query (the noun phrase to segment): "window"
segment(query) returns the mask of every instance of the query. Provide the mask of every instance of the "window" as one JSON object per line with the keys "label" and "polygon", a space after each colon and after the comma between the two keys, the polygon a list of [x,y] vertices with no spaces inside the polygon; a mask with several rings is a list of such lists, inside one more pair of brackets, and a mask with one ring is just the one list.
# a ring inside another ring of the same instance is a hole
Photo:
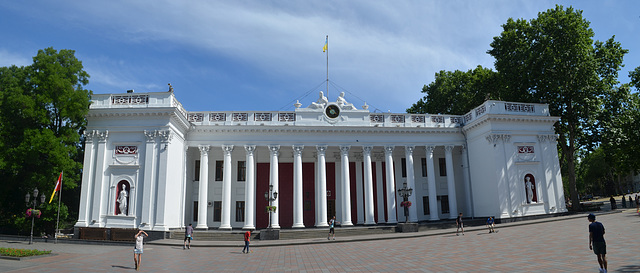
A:
{"label": "window", "polygon": [[401,158],[401,169],[402,167],[401,174],[402,176],[400,177],[407,177],[406,166],[406,158]]}
{"label": "window", "polygon": [[194,202],[193,209],[193,221],[196,222],[198,221],[198,201],[194,201],[193,204]]}
{"label": "window", "polygon": [[439,158],[439,168],[440,176],[447,176],[446,169],[446,162],[445,158]]}
{"label": "window", "polygon": [[450,212],[449,207],[449,205],[448,196],[438,196],[438,200],[440,200],[441,208],[441,213],[445,214]]}
{"label": "window", "polygon": [[246,179],[246,161],[238,161],[237,168],[237,181],[245,181]]}
{"label": "window", "polygon": [[427,169],[426,158],[421,158],[422,176],[423,177],[427,177]]}
{"label": "window", "polygon": [[423,213],[424,215],[428,215],[430,214],[429,201],[429,197],[427,196],[423,196]]}
{"label": "window", "polygon": [[236,201],[236,222],[244,222],[245,216],[245,202],[243,201]]}
{"label": "window", "polygon": [[200,160],[196,160],[195,163],[194,177],[194,181],[200,181]]}
{"label": "window", "polygon": [[221,201],[214,201],[213,204],[214,209],[213,210],[213,221],[216,222],[220,222],[221,220]]}
{"label": "window", "polygon": [[223,168],[224,164],[223,161],[216,161],[216,166],[215,181],[222,181],[223,179]]}

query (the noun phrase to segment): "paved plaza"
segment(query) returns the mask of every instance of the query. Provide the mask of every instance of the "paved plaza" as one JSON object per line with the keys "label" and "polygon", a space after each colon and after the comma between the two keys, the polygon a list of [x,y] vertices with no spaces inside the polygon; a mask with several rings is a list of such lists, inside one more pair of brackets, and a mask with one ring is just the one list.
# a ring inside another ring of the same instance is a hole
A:
{"label": "paved plaza", "polygon": [[[253,242],[253,254],[241,254],[243,241],[225,243],[195,242],[191,250],[183,250],[178,240],[162,240],[145,246],[141,268],[141,272],[598,272],[596,257],[588,248],[588,222],[584,214],[497,225],[498,233],[489,234],[484,227],[469,227],[463,236],[455,236],[455,229],[435,230],[409,234],[395,234],[395,236],[413,236],[397,239],[387,238],[394,235],[370,235],[359,237],[341,238],[338,228],[336,241],[328,241],[324,238],[291,241]],[[19,261],[0,259],[0,272],[135,272],[132,254],[133,246],[107,246],[38,242],[33,245],[7,240],[0,242],[0,247],[52,249],[56,255]],[[618,212],[599,215],[597,220],[605,224],[608,253],[609,272],[640,272],[640,218],[633,208]]]}

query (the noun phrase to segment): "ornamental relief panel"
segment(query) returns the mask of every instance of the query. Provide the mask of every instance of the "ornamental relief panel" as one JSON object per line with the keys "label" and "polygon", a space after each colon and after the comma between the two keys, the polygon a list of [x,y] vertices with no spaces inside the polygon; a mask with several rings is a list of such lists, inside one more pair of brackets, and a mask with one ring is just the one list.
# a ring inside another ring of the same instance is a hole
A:
{"label": "ornamental relief panel", "polygon": [[519,162],[531,162],[536,161],[536,156],[535,151],[534,144],[527,144],[519,143],[515,145],[516,149],[516,160]]}
{"label": "ornamental relief panel", "polygon": [[114,145],[113,161],[114,165],[138,165],[139,154],[139,150],[137,145]]}

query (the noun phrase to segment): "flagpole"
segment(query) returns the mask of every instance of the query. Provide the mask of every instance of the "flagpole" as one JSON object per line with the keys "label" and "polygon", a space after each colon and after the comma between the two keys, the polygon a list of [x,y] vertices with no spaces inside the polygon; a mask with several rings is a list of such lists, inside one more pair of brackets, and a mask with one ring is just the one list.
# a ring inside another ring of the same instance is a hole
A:
{"label": "flagpole", "polygon": [[61,204],[62,186],[62,178],[61,176],[59,198],[58,206],[57,219],[56,228],[56,232],[54,236],[55,238],[55,244],[57,244],[57,242],[59,231],[59,226],[60,208]]}
{"label": "flagpole", "polygon": [[326,78],[326,87],[327,97],[329,97],[329,93],[328,89],[329,79],[328,60],[328,34],[326,37],[326,44],[327,42],[326,49],[326,73],[327,77]]}

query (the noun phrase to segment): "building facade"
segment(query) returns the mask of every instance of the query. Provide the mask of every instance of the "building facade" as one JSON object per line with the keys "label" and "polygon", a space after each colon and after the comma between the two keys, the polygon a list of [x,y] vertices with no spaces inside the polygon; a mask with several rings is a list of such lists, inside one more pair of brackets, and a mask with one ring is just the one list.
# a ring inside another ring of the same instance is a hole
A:
{"label": "building facade", "polygon": [[[388,224],[406,221],[403,205],[410,202],[408,221],[413,222],[456,218],[460,211],[466,216],[506,218],[565,212],[565,201],[553,125],[559,118],[550,116],[547,105],[487,101],[463,116],[370,112],[366,104],[359,108],[346,101],[343,93],[331,103],[321,92],[317,101],[305,106],[296,102],[294,111],[268,112],[263,111],[191,112],[185,110],[172,92],[151,93],[93,94],[88,118],[80,210],[76,227],[129,228],[162,231],[183,227],[191,222],[198,229],[261,229],[271,225],[275,228],[327,227],[328,219],[335,215],[342,226]],[[403,187],[414,189],[406,201],[397,194]],[[268,201],[266,197],[277,193],[275,200]],[[275,207],[275,211],[268,212],[268,207]]]}

